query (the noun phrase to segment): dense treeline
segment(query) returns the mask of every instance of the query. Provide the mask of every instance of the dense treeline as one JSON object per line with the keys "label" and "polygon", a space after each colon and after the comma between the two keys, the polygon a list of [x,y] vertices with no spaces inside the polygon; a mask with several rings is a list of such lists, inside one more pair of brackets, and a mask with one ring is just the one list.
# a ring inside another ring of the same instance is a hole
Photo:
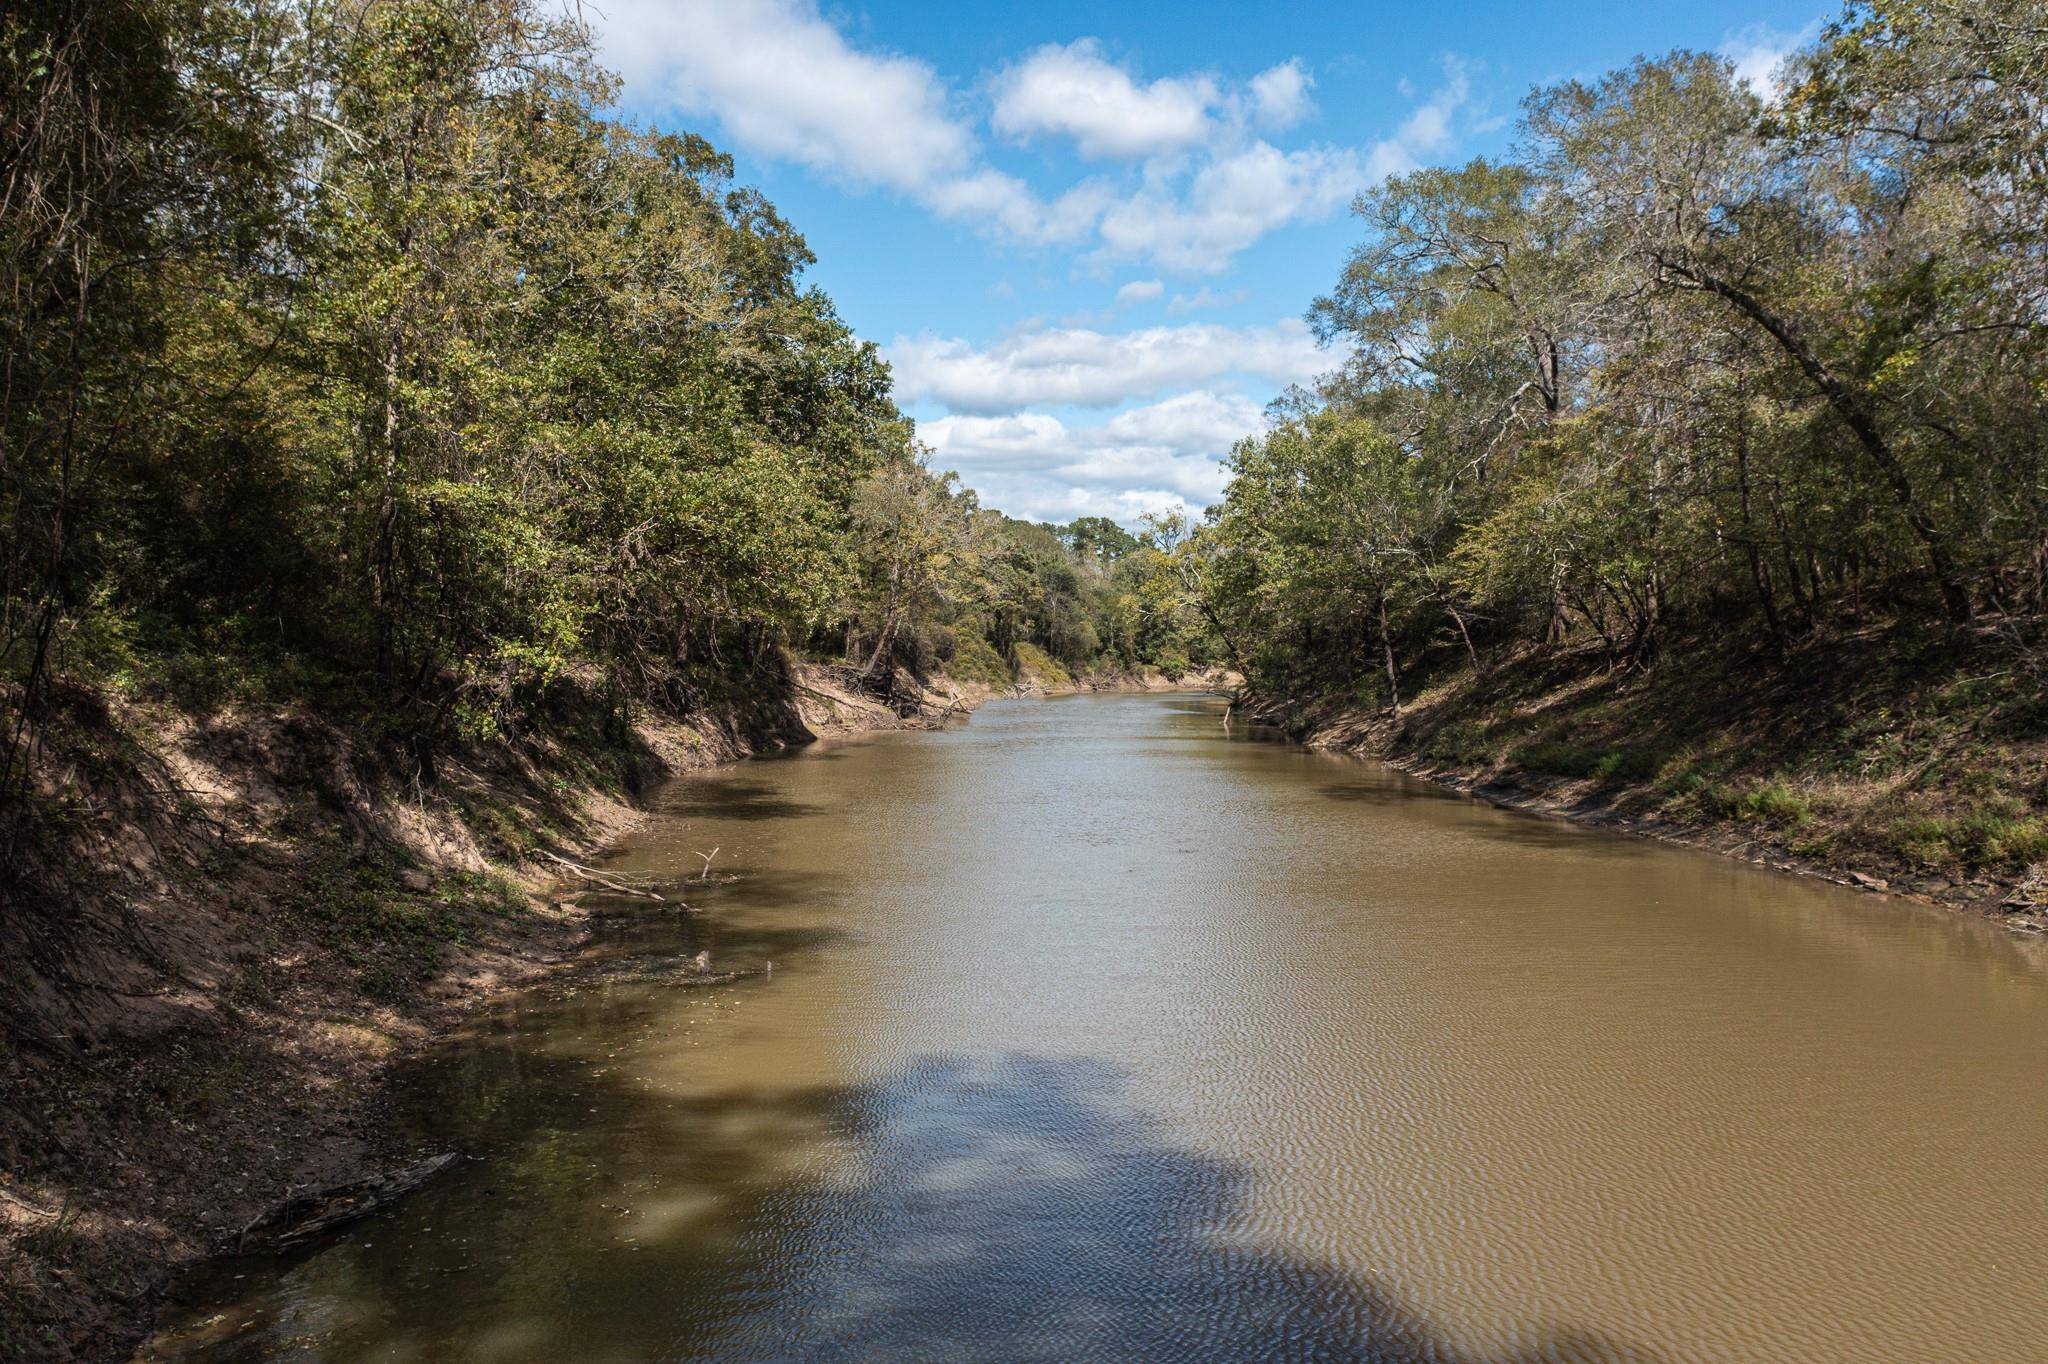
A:
{"label": "dense treeline", "polygon": [[853,510],[857,586],[844,617],[844,654],[871,677],[891,659],[917,672],[941,667],[957,680],[1006,685],[1020,661],[1039,673],[1081,670],[1131,671],[1150,666],[1175,677],[1212,661],[1211,635],[1184,588],[1182,563],[1170,552],[1184,534],[1179,518],[1166,518],[1138,537],[1108,518],[1084,517],[1064,526],[1021,521],[979,506],[975,494],[913,465],[900,464],[871,478],[856,491]]}
{"label": "dense treeline", "polygon": [[607,115],[616,82],[593,60],[588,31],[540,0],[27,0],[0,13],[0,705],[0,878],[11,944],[52,970],[91,914],[64,833],[92,817],[73,765],[113,693],[175,705],[265,698],[317,709],[431,784],[437,749],[528,732],[565,688],[624,713],[645,702],[687,709],[712,685],[771,691],[787,650],[842,651],[881,690],[899,669],[952,662],[972,678],[1005,685],[1021,664],[1188,666],[1191,639],[1164,555],[1102,520],[1054,528],[1009,521],[926,469],[880,359],[801,278],[812,258],[799,234],[701,138],[644,131]]}
{"label": "dense treeline", "polygon": [[174,655],[239,664],[264,653],[374,677],[438,721],[486,731],[511,721],[521,692],[588,661],[636,682],[702,655],[844,630],[850,655],[938,662],[950,625],[973,627],[1003,652],[1032,641],[1070,664],[1139,660],[1141,575],[1123,565],[1140,543],[1100,518],[1055,528],[1008,521],[924,470],[877,358],[798,277],[811,259],[800,237],[699,138],[646,134],[602,117],[612,82],[589,58],[587,33],[518,0],[235,5],[140,1],[21,8],[7,20],[7,481],[10,521],[6,637],[15,737],[51,677]]}
{"label": "dense treeline", "polygon": [[1706,633],[1780,653],[1848,621],[1945,621],[1971,635],[2029,630],[2048,601],[2048,25],[2026,0],[1883,0],[1856,6],[1789,65],[1782,92],[1766,102],[1716,57],[1682,53],[1531,94],[1513,156],[1393,178],[1357,203],[1367,236],[1310,317],[1345,360],[1315,392],[1292,395],[1271,434],[1237,449],[1230,495],[1191,548],[1225,641],[1258,684],[1284,694],[1360,688],[1398,706],[1423,670],[1541,645],[1596,645],[1615,667],[1644,669],[1674,635]]}
{"label": "dense treeline", "polygon": [[16,782],[51,678],[92,677],[176,655],[239,664],[265,654],[370,678],[423,731],[504,724],[520,693],[587,656],[627,676],[822,609],[837,586],[830,547],[853,482],[909,449],[881,364],[797,278],[809,258],[801,240],[758,195],[729,186],[730,163],[695,138],[646,135],[599,116],[610,82],[588,59],[585,34],[522,3],[225,4],[128,1],[19,7],[6,21],[7,479],[10,525],[4,648],[19,713],[5,771]]}

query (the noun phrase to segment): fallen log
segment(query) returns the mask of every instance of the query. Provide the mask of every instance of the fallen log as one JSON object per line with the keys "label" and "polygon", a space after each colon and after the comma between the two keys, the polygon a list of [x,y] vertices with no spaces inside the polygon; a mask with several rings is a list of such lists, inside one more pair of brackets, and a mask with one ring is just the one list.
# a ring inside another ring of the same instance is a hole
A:
{"label": "fallen log", "polygon": [[294,1195],[242,1228],[237,1238],[236,1251],[294,1249],[392,1204],[433,1178],[457,1159],[455,1152],[443,1152],[389,1172],[314,1191]]}

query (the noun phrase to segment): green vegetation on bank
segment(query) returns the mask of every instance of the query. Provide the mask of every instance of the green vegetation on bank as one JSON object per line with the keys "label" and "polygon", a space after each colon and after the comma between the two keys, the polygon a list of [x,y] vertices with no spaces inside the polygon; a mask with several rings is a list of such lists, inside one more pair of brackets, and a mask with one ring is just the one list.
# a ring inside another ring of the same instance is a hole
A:
{"label": "green vegetation on bank", "polygon": [[1683,639],[1660,666],[1620,676],[1598,666],[1595,655],[1569,650],[1527,651],[1500,659],[1482,674],[1459,668],[1440,676],[1375,732],[1386,750],[1426,768],[1532,787],[1559,786],[1568,800],[1615,806],[1626,814],[1720,827],[1808,860],[1918,882],[2016,892],[2011,908],[2048,903],[2039,867],[2048,860],[2048,817],[2041,784],[2048,767],[2048,687],[1996,651],[1973,650],[1959,659],[1945,626],[1906,629],[1890,624],[1809,641],[1778,660],[1762,660],[1722,641]]}
{"label": "green vegetation on bank", "polygon": [[1918,866],[2015,875],[2044,855],[2048,578],[2048,120],[2048,31],[2024,0],[1878,0],[1853,5],[1787,67],[1785,85],[1766,100],[1716,57],[1683,52],[1530,94],[1511,156],[1396,176],[1357,202],[1366,235],[1310,317],[1341,362],[1323,382],[1276,405],[1274,429],[1236,449],[1228,497],[1181,552],[1221,641],[1257,692],[1408,713],[1424,760],[1608,784],[1651,783],[1697,817],[1865,842]]}

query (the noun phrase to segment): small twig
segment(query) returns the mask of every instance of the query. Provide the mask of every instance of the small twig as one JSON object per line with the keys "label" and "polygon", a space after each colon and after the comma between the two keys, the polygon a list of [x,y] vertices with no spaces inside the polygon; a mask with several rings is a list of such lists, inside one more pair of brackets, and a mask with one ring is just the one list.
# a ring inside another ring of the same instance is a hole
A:
{"label": "small twig", "polygon": [[708,878],[712,861],[720,851],[720,847],[715,847],[709,854],[699,853],[693,854],[698,856],[704,865],[697,879],[704,880]]}

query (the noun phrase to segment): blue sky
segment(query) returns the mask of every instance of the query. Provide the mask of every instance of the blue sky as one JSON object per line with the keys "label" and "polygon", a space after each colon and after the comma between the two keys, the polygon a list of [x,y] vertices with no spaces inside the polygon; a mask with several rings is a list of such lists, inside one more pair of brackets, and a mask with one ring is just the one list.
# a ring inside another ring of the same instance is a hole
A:
{"label": "blue sky", "polygon": [[820,260],[811,274],[859,334],[882,345],[932,458],[1010,514],[1059,521],[1096,513],[1132,523],[1147,510],[1208,505],[1224,485],[1217,461],[1236,439],[1259,429],[1265,402],[1332,365],[1300,320],[1311,299],[1334,282],[1357,231],[1347,209],[1356,192],[1405,169],[1501,152],[1511,141],[1516,104],[1531,86],[1601,71],[1675,46],[1721,51],[1761,84],[1778,58],[1833,10],[1800,0],[1729,0],[1713,5],[1640,3],[1230,4],[817,3],[813,0],[584,0],[608,61],[624,76],[623,111],[642,123],[700,131],[735,156],[742,180],[760,186],[806,236]]}

